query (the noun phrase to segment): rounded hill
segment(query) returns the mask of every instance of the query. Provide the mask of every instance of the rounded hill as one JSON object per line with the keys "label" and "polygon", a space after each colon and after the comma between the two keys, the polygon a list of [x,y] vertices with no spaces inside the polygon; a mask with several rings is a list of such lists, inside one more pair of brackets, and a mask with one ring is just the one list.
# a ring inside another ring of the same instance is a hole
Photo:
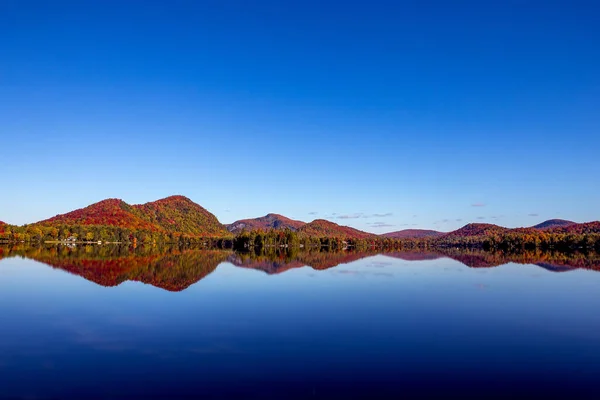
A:
{"label": "rounded hill", "polygon": [[285,229],[289,229],[293,231],[298,231],[303,226],[307,224],[302,221],[294,220],[278,214],[270,213],[265,216],[251,219],[246,219],[235,221],[234,223],[227,225],[227,229],[231,232],[237,234],[244,230],[250,231],[255,230]]}
{"label": "rounded hill", "polygon": [[359,230],[346,226],[342,226],[332,222],[322,219],[317,219],[301,227],[299,231],[309,236],[318,237],[332,237],[354,239],[364,239],[376,237],[377,235]]}

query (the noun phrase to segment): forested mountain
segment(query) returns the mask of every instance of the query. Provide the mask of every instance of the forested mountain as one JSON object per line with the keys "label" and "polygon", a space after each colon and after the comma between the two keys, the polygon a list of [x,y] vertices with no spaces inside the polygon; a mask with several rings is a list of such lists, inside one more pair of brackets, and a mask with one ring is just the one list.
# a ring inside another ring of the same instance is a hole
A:
{"label": "forested mountain", "polygon": [[184,196],[172,196],[159,200],[139,205],[130,205],[119,199],[107,199],[91,205],[32,224],[21,227],[12,227],[13,231],[10,236],[14,240],[64,240],[73,237],[78,240],[120,242],[142,241],[147,242],[158,242],[199,241],[210,238],[215,239],[232,238],[233,236],[218,220],[213,214]]}
{"label": "forested mountain", "polygon": [[528,235],[533,235],[538,234],[543,231],[549,234],[554,233],[596,233],[600,232],[600,222],[593,222],[581,224],[565,220],[554,219],[546,221],[529,228],[518,228],[512,229],[492,224],[482,223],[470,223],[454,231],[446,233],[430,230],[411,229],[383,234],[380,236],[397,239],[416,239],[425,238],[438,239],[442,242],[449,240],[458,240],[462,238],[488,238],[501,235],[513,234]]}
{"label": "forested mountain", "polygon": [[469,224],[434,240],[428,244],[439,247],[452,247],[452,246],[508,249],[531,248],[558,249],[564,250],[583,249],[600,248],[600,222],[591,222],[544,229],[528,228],[519,228],[511,229],[489,224]]}
{"label": "forested mountain", "polygon": [[194,236],[226,236],[230,234],[213,214],[184,196],[173,196],[140,205],[130,205],[119,199],[107,199],[91,205],[87,207],[41,221],[36,225],[50,226],[54,225],[113,226],[125,228],[132,230],[146,230],[158,232],[177,232]]}
{"label": "forested mountain", "polygon": [[369,233],[345,226],[341,226],[335,223],[321,219],[317,219],[303,226],[299,229],[299,233],[314,237],[348,238],[357,239],[367,239],[376,237],[377,235]]}
{"label": "forested mountain", "polygon": [[470,223],[457,230],[448,233],[440,237],[443,239],[461,238],[468,237],[479,237],[495,235],[503,234],[509,231],[509,229],[497,225],[484,223]]}
{"label": "forested mountain", "polygon": [[158,227],[136,215],[134,208],[120,199],[106,199],[86,207],[69,212],[65,214],[57,215],[51,218],[39,222],[35,225],[51,226],[60,225],[82,225],[115,226],[124,227],[130,229],[137,229],[158,230]]}
{"label": "forested mountain", "polygon": [[239,220],[227,225],[226,226],[229,231],[235,234],[239,233],[243,230],[251,231],[252,230],[262,230],[266,231],[272,229],[289,229],[293,231],[296,231],[306,224],[305,222],[290,219],[284,216],[278,214],[270,213],[265,216],[256,218]]}
{"label": "forested mountain", "polygon": [[600,221],[592,221],[594,222],[579,223],[567,226],[553,228],[548,231],[552,233],[577,234],[587,234],[600,233]]}
{"label": "forested mountain", "polygon": [[446,233],[432,230],[412,229],[407,229],[405,230],[391,232],[380,235],[381,236],[389,238],[398,239],[424,238],[428,237],[433,238],[442,236]]}
{"label": "forested mountain", "polygon": [[168,232],[180,232],[188,235],[217,237],[230,235],[226,229],[213,214],[184,196],[177,195],[144,204],[132,206],[133,213],[159,229]]}
{"label": "forested mountain", "polygon": [[565,220],[559,219],[552,219],[543,222],[532,227],[533,228],[541,230],[554,229],[552,228],[564,227],[572,225],[576,225],[576,223],[572,221]]}

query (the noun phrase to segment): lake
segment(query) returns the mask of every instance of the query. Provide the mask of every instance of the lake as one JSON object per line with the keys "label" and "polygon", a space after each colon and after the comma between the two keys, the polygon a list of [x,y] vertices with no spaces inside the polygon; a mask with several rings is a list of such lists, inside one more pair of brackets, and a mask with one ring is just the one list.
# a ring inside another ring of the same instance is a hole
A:
{"label": "lake", "polygon": [[459,394],[464,398],[500,398],[510,395],[553,398],[597,398],[597,381],[600,371],[600,258],[593,254],[555,254],[535,253],[505,254],[455,250],[396,252],[305,252],[243,255],[226,250],[201,250],[170,248],[131,248],[104,247],[0,247],[0,399],[121,399],[258,398],[263,399],[402,398],[444,397]]}

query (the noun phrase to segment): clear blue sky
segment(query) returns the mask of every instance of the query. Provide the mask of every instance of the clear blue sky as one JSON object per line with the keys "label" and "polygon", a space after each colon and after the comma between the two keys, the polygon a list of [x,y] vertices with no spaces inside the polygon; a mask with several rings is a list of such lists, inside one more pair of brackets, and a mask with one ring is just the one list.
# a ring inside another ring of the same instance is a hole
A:
{"label": "clear blue sky", "polygon": [[3,186],[0,197],[0,220],[17,224],[33,222],[113,196],[134,204],[182,193],[214,213],[224,223],[274,212],[305,221],[322,218],[377,233],[408,228],[454,229],[472,221],[524,227],[552,217],[583,221],[600,219],[600,6],[595,1],[433,1],[429,2],[213,1],[48,1],[0,0],[0,150]]}

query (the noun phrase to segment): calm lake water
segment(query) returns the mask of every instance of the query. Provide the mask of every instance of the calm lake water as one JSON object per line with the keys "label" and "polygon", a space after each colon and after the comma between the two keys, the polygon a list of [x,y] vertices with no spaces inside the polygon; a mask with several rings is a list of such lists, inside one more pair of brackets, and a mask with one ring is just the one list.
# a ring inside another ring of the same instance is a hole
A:
{"label": "calm lake water", "polygon": [[414,398],[458,394],[470,398],[494,398],[512,394],[524,397],[569,398],[598,398],[600,369],[600,272],[598,256],[526,254],[508,256],[481,252],[411,253],[302,253],[272,257],[238,254],[223,250],[143,250],[87,248],[0,249],[0,399],[257,398]]}

